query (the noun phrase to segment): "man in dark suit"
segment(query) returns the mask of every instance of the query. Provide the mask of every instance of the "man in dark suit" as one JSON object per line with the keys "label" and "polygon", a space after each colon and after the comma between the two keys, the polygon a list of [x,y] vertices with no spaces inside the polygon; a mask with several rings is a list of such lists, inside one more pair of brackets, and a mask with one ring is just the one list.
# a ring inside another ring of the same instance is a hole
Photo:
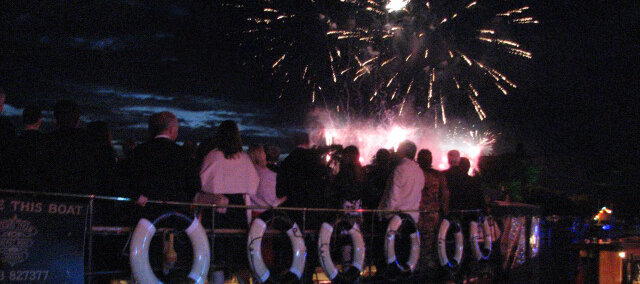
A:
{"label": "man in dark suit", "polygon": [[[125,162],[125,168],[129,181],[130,196],[137,198],[140,205],[145,206],[147,199],[190,202],[201,185],[198,173],[194,167],[194,163],[181,147],[175,143],[178,133],[178,121],[175,115],[169,112],[160,112],[152,115],[149,120],[149,128],[150,140],[136,147]],[[158,211],[149,209],[148,211]]]}
{"label": "man in dark suit", "polygon": [[[138,222],[137,218],[145,218],[153,222],[157,218],[163,214],[172,211],[188,214],[190,208],[185,206],[170,206],[146,202],[152,200],[191,202],[197,192],[201,187],[199,175],[195,168],[193,161],[181,147],[175,143],[178,133],[178,120],[174,114],[169,112],[160,112],[154,114],[149,118],[148,127],[150,138],[147,142],[141,144],[134,149],[123,163],[123,167],[128,184],[128,191],[125,195],[137,199],[137,205],[132,208],[128,207],[121,210],[129,214],[120,219],[132,218],[131,223]],[[155,267],[169,267],[170,263],[163,263],[163,257],[157,257],[164,251],[163,246],[156,246],[152,244],[150,248],[151,264]],[[187,224],[176,219],[170,219],[161,223],[163,226],[167,225],[174,228],[185,228]],[[163,282],[169,282],[173,274],[160,276]],[[187,248],[177,242],[175,251],[183,251]],[[187,258],[178,258],[178,265],[187,265],[182,262]]]}
{"label": "man in dark suit", "polygon": [[23,111],[23,119],[24,129],[22,133],[16,140],[13,147],[14,153],[11,158],[13,173],[13,185],[17,188],[32,190],[39,190],[42,186],[41,182],[44,165],[42,154],[42,144],[44,141],[44,136],[39,130],[42,123],[42,117],[40,108],[33,106],[28,106]]}
{"label": "man in dark suit", "polygon": [[[329,201],[324,198],[326,194],[329,179],[329,170],[322,162],[320,153],[313,149],[309,149],[310,145],[309,136],[307,133],[297,133],[293,138],[293,142],[296,147],[282,162],[279,167],[276,179],[276,193],[279,198],[287,197],[287,201],[281,206],[290,207],[321,208],[325,208]],[[310,283],[312,279],[313,273],[318,263],[317,250],[317,242],[312,235],[306,235],[307,257],[307,264],[304,272],[303,279],[303,283]],[[303,221],[305,221],[306,229],[312,229],[319,228],[324,216],[317,212],[306,214],[305,220],[301,211],[289,211],[287,213],[295,223],[303,229]]]}
{"label": "man in dark suit", "polygon": [[453,150],[448,153],[450,168],[444,172],[447,181],[447,185],[450,191],[450,207],[454,210],[463,210],[484,209],[484,199],[478,183],[467,174],[470,168],[470,162],[467,158],[461,157],[458,151]]}
{"label": "man in dark suit", "polygon": [[458,204],[458,209],[485,209],[486,204],[484,198],[483,193],[481,189],[479,181],[475,178],[468,175],[470,167],[470,160],[465,157],[461,157],[459,165],[461,176],[462,181],[463,179],[463,192],[458,192],[457,197],[459,199]]}
{"label": "man in dark suit", "polygon": [[[290,153],[281,163],[278,170],[276,185],[276,191],[278,198],[287,197],[287,201],[281,206],[292,207],[303,207],[322,208],[327,202],[324,198],[328,184],[329,170],[322,162],[320,154],[313,149],[309,149],[310,145],[308,133],[299,133],[294,135],[293,141],[296,146]],[[301,220],[294,220],[301,226],[302,226]],[[296,215],[292,211],[289,215]],[[307,224],[307,226],[312,226],[316,224]],[[311,221],[307,218],[307,222]]]}

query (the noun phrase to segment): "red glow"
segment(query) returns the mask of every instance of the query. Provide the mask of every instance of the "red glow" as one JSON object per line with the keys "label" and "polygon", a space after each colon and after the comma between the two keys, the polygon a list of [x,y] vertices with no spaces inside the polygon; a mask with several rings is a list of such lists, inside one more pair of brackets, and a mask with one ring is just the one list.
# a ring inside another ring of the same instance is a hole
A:
{"label": "red glow", "polygon": [[335,144],[340,144],[344,146],[354,145],[358,147],[361,155],[359,160],[363,165],[372,160],[377,150],[384,148],[394,151],[403,140],[411,140],[418,146],[418,150],[427,149],[432,152],[433,160],[433,167],[440,170],[449,168],[446,153],[451,150],[458,150],[462,156],[470,159],[471,167],[469,174],[473,174],[473,170],[477,168],[478,158],[489,151],[493,141],[488,138],[480,138],[476,130],[464,135],[452,135],[445,129],[436,129],[426,126],[408,126],[397,124],[393,124],[389,126],[381,126],[371,122],[351,123],[338,127],[331,121],[327,121],[324,125],[331,126],[324,129],[324,143],[328,145]]}

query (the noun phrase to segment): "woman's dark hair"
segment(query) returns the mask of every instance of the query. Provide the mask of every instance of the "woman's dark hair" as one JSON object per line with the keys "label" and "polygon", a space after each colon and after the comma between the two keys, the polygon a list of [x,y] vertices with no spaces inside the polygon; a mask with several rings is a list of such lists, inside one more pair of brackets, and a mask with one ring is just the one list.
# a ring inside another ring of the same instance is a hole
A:
{"label": "woman's dark hair", "polygon": [[376,153],[373,160],[373,163],[379,165],[386,165],[390,162],[391,158],[391,154],[388,149],[380,148]]}
{"label": "woman's dark hair", "polygon": [[346,164],[355,164],[359,162],[359,151],[357,147],[352,145],[347,147],[342,151],[342,162]]}
{"label": "woman's dark hair", "polygon": [[242,151],[242,142],[238,128],[237,124],[233,121],[227,120],[221,123],[218,127],[216,135],[216,139],[217,148],[224,153],[225,158],[230,158],[237,153]]}
{"label": "woman's dark hair", "polygon": [[359,161],[359,149],[355,146],[352,145],[345,148],[342,152],[342,163],[340,167],[340,172],[348,169],[348,171],[351,170],[356,181],[361,182],[364,180],[364,173],[361,165]]}

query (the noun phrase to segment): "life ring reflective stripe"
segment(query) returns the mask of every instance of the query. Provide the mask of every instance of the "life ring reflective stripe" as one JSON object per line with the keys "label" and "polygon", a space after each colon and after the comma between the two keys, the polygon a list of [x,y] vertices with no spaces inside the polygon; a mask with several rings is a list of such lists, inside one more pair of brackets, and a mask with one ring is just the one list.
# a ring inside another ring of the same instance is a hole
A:
{"label": "life ring reflective stripe", "polygon": [[[271,276],[271,274],[264,262],[261,251],[261,246],[262,238],[267,227],[265,221],[260,218],[256,218],[252,223],[249,232],[247,247],[247,251],[250,269],[257,280],[262,283],[267,282]],[[285,231],[291,242],[293,253],[293,260],[289,272],[293,273],[298,279],[302,279],[302,274],[304,270],[306,255],[306,247],[298,225],[294,223]]]}
{"label": "life ring reflective stripe", "polygon": [[[331,280],[333,280],[340,276],[342,278],[356,278],[351,280],[355,281],[364,267],[365,249],[364,238],[357,223],[353,223],[352,227],[348,231],[354,247],[352,267],[356,269],[350,276],[346,276],[345,272],[340,272],[335,266],[331,258],[330,249],[330,242],[334,227],[326,222],[322,224],[319,234],[318,246],[320,263],[327,277]],[[339,220],[336,225],[340,222]],[[342,222],[347,222],[343,220]]]}
{"label": "life ring reflective stripe", "polygon": [[[148,283],[162,283],[153,273],[149,260],[149,245],[156,231],[155,226],[148,220],[142,217],[139,221],[135,229],[131,240],[130,249],[130,263],[133,276],[137,283],[147,284]],[[210,261],[210,254],[209,243],[204,229],[196,217],[189,227],[185,230],[190,239],[193,250],[193,259],[192,268],[188,276],[192,280],[199,284],[204,283],[207,277]]]}
{"label": "life ring reflective stripe", "polygon": [[451,226],[451,222],[447,219],[443,219],[440,226],[439,230],[438,239],[438,254],[441,266],[447,266],[453,268],[457,266],[461,262],[463,253],[464,241],[462,232],[459,224],[455,222],[453,224],[455,243],[455,251],[453,259],[453,263],[449,260],[446,252],[446,240],[447,232]]}
{"label": "life ring reflective stripe", "polygon": [[491,231],[488,220],[485,218],[483,221],[483,226],[482,226],[484,241],[484,245],[483,249],[480,248],[479,241],[479,230],[478,223],[472,220],[469,225],[469,230],[470,238],[469,240],[471,244],[472,251],[476,260],[488,260],[491,254],[492,250],[492,240]]}
{"label": "life ring reflective stripe", "polygon": [[531,223],[529,242],[530,249],[529,254],[530,252],[530,258],[535,258],[537,255],[539,251],[540,245],[540,217],[534,216],[532,216]]}
{"label": "life ring reflective stripe", "polygon": [[[391,219],[387,228],[385,240],[385,255],[388,266],[394,264],[402,272],[413,272],[415,269],[418,263],[420,251],[420,235],[412,218],[408,215],[404,214],[394,215]],[[407,222],[409,226],[412,226],[412,232],[410,235],[411,245],[409,258],[406,263],[406,266],[401,264],[397,261],[395,249],[395,237],[398,233],[398,230],[403,223],[403,222]]]}

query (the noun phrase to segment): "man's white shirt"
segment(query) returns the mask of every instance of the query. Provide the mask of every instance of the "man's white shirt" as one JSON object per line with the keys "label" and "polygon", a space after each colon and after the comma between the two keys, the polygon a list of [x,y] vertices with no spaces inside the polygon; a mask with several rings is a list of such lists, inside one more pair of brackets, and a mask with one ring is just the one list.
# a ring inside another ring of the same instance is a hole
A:
{"label": "man's white shirt", "polygon": [[[396,210],[400,211],[405,210],[418,210],[420,207],[422,192],[425,182],[424,174],[422,170],[416,162],[407,158],[402,158],[394,171],[392,176],[387,183],[387,187],[379,208],[381,209]],[[419,216],[419,212],[407,212],[414,220],[417,224]]]}

